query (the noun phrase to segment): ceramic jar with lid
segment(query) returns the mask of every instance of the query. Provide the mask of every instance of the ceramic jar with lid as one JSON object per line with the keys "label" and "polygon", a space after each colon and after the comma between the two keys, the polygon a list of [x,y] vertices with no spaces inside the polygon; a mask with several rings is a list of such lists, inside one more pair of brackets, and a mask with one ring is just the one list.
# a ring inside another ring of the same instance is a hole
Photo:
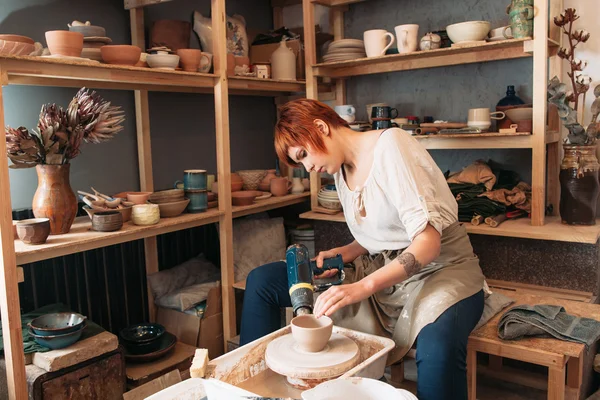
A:
{"label": "ceramic jar with lid", "polygon": [[292,49],[287,46],[285,40],[282,40],[278,49],[273,52],[271,56],[271,70],[272,78],[276,80],[296,80],[296,57]]}
{"label": "ceramic jar with lid", "polygon": [[427,51],[425,50],[430,50],[439,49],[441,46],[441,39],[440,35],[430,32],[428,33],[420,39],[420,50]]}

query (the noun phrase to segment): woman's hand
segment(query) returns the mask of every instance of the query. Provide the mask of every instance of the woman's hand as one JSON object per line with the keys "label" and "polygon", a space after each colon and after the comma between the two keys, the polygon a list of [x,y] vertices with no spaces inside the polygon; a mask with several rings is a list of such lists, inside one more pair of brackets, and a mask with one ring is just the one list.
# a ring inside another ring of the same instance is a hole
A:
{"label": "woman's hand", "polygon": [[365,285],[363,281],[360,281],[355,283],[331,287],[317,298],[314,309],[314,315],[318,318],[324,315],[331,316],[336,311],[345,306],[359,302],[367,298],[374,293]]}
{"label": "woman's hand", "polygon": [[[335,257],[339,253],[339,249],[332,249],[325,251],[320,251],[315,260],[318,268],[322,268],[324,259],[331,258]],[[323,273],[319,275],[315,275],[315,278],[320,279],[325,279],[330,278],[336,275],[338,271],[336,268],[331,270],[327,270],[323,272]]]}

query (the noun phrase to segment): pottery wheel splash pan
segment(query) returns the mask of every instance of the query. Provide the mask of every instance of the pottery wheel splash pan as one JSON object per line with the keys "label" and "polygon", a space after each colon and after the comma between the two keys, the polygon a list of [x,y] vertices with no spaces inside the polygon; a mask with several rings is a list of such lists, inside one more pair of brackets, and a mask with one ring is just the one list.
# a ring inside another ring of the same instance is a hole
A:
{"label": "pottery wheel splash pan", "polygon": [[269,343],[265,355],[265,360],[268,367],[278,374],[286,376],[289,383],[300,389],[308,389],[325,380],[337,378],[358,364],[360,357],[358,345],[351,339],[338,333],[333,333],[325,348],[319,352],[308,352],[301,350],[291,334],[280,337]]}

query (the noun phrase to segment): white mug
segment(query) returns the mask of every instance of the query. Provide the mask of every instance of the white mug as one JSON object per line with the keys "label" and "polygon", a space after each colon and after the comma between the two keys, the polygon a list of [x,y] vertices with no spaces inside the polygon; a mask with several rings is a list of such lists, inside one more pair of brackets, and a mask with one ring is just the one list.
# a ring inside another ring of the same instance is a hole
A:
{"label": "white mug", "polygon": [[[383,56],[389,47],[393,44],[395,40],[394,35],[382,29],[371,30],[365,31],[363,35],[364,41],[365,50],[368,57],[374,57]],[[386,39],[388,37],[390,38],[390,42],[386,45]]]}
{"label": "white mug", "polygon": [[[468,116],[468,122],[467,124],[469,127],[478,128],[485,130],[489,129],[491,125],[491,119],[499,120],[505,118],[505,113],[500,111],[491,113],[489,108],[476,108],[474,109],[469,109]],[[502,115],[497,117],[496,114]]]}
{"label": "white mug", "polygon": [[355,121],[355,115],[356,111],[354,106],[350,105],[341,105],[339,106],[335,106],[335,110],[338,115],[347,122],[351,123]]}
{"label": "white mug", "polygon": [[198,72],[204,73],[208,73],[210,70],[212,66],[212,62],[213,56],[211,53],[206,52],[202,52],[200,63],[198,70]]}
{"label": "white mug", "polygon": [[418,33],[419,25],[415,24],[408,24],[404,25],[399,25],[395,27],[396,37],[397,35],[398,50],[399,54],[404,54],[413,52],[417,50],[418,44]]}

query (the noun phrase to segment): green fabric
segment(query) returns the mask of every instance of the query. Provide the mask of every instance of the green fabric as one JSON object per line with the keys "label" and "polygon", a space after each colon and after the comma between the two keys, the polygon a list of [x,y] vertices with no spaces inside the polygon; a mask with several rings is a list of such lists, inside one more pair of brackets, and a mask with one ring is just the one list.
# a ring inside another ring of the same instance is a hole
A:
{"label": "green fabric", "polygon": [[[66,305],[59,303],[42,307],[25,314],[21,315],[24,352],[26,354],[37,352],[46,352],[52,350],[38,344],[30,334],[28,324],[34,319],[44,314],[60,312],[72,312]],[[79,341],[83,340],[96,335],[104,331],[104,329],[98,325],[86,319],[87,324]],[[0,351],[3,355],[3,344],[2,328],[0,325]]]}
{"label": "green fabric", "polygon": [[450,190],[457,199],[458,209],[458,218],[460,222],[470,222],[475,215],[480,215],[484,218],[491,216],[495,216],[506,212],[506,206],[500,203],[494,201],[486,197],[477,197],[487,190],[483,184],[472,185],[474,184],[463,184],[449,183]]}

